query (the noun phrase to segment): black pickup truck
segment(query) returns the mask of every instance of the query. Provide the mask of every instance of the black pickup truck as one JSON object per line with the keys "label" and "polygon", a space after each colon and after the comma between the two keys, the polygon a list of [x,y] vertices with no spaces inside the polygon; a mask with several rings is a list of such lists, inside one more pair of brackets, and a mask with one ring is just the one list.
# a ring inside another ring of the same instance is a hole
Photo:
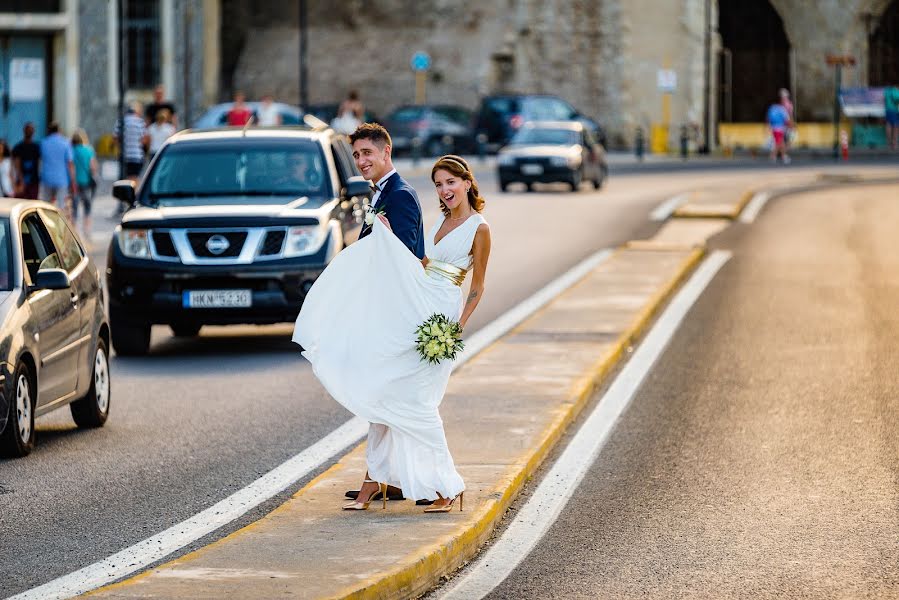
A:
{"label": "black pickup truck", "polygon": [[347,139],[328,128],[282,127],[187,131],[174,135],[155,156],[139,186],[127,179],[114,183],[113,195],[128,206],[109,246],[106,274],[113,348],[121,355],[142,355],[149,351],[151,324],[166,324],[179,336],[195,336],[203,325],[262,324],[294,321],[312,283],[340,250],[357,238],[364,218],[364,200],[370,193],[369,184],[357,171]]}

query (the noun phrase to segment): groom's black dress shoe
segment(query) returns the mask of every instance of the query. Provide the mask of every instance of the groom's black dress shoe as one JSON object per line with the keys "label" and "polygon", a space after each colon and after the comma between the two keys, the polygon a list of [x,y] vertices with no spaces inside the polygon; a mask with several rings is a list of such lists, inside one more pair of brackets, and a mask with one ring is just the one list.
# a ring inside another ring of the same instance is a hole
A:
{"label": "groom's black dress shoe", "polygon": [[[395,489],[397,488],[388,487],[387,494],[387,499],[391,501],[398,500],[405,500],[401,490]],[[352,499],[357,499],[360,490],[349,490],[345,492],[345,497]],[[378,501],[382,498],[380,490],[372,496],[371,501]]]}

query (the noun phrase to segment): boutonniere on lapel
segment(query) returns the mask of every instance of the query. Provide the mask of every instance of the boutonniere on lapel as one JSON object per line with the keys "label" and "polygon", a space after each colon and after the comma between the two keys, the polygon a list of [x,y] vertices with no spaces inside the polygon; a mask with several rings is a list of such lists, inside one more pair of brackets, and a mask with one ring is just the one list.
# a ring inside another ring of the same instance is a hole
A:
{"label": "boutonniere on lapel", "polygon": [[382,214],[386,216],[386,210],[383,206],[373,207],[369,204],[366,204],[365,209],[365,222],[367,226],[372,226],[376,217]]}

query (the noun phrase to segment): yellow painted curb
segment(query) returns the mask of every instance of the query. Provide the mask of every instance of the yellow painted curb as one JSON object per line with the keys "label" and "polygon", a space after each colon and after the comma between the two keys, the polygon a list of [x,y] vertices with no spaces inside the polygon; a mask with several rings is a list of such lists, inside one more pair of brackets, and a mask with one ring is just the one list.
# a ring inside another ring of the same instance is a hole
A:
{"label": "yellow painted curb", "polygon": [[502,484],[486,495],[495,499],[482,504],[481,512],[475,524],[445,543],[434,544],[415,564],[373,577],[332,597],[336,599],[354,600],[392,598],[400,594],[406,597],[415,597],[433,587],[442,575],[449,574],[476,555],[479,548],[489,537],[505,512],[534,473],[590,399],[593,391],[602,384],[610,370],[615,366],[622,355],[643,332],[659,309],[696,265],[705,253],[705,248],[695,248],[681,265],[679,270],[664,286],[659,289],[616,342],[595,364],[593,368],[573,386],[570,402],[563,403],[555,420],[545,430],[537,447],[517,464],[524,464],[508,483]]}
{"label": "yellow painted curb", "polygon": [[751,189],[743,194],[737,203],[732,205],[727,209],[722,210],[720,206],[714,207],[707,209],[699,205],[685,204],[674,211],[673,216],[679,218],[724,218],[732,220],[736,219],[751,199],[756,193],[756,189]]}

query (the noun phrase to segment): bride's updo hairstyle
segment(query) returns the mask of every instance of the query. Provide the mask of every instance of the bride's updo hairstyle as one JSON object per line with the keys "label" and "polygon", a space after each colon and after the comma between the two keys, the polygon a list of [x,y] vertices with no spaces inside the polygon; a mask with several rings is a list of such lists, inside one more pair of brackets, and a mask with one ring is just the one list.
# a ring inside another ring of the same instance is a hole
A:
{"label": "bride's updo hairstyle", "polygon": [[[431,173],[432,182],[434,182],[434,177],[437,170],[444,170],[462,179],[470,182],[471,186],[468,195],[468,200],[469,204],[475,211],[480,213],[483,209],[485,205],[485,199],[480,195],[477,182],[468,164],[462,157],[455,155],[445,155],[438,159],[433,166]],[[444,216],[449,217],[450,211],[440,197],[439,199],[440,205]]]}

